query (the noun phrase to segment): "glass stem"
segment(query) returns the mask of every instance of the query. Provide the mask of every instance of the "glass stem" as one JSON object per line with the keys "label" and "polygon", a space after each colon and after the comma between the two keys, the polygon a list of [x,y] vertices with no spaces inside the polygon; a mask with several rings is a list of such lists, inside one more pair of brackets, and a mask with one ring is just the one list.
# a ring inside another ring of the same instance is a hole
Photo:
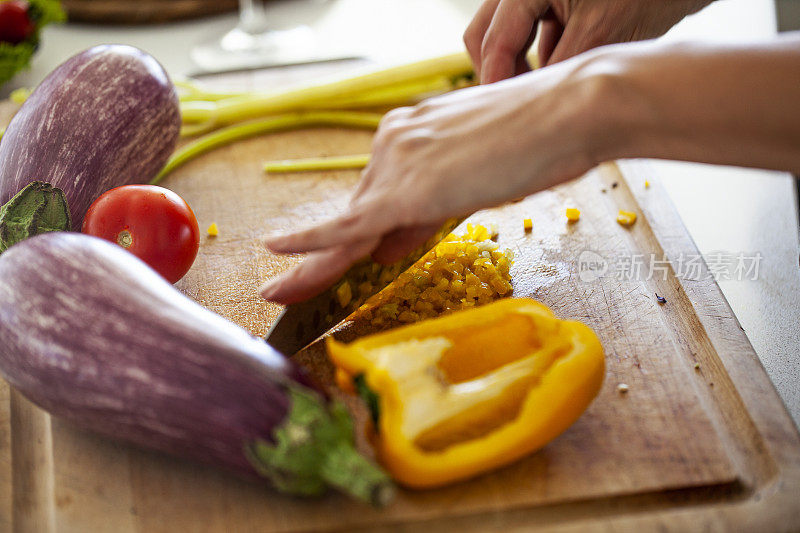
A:
{"label": "glass stem", "polygon": [[269,30],[265,7],[263,0],[239,0],[239,28],[243,31],[249,34],[255,35],[263,33]]}

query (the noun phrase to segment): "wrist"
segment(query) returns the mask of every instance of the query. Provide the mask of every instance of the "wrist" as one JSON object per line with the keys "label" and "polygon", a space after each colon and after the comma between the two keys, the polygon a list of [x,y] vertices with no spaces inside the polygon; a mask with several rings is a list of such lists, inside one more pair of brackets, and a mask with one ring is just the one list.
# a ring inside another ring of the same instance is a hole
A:
{"label": "wrist", "polygon": [[616,45],[604,47],[586,55],[575,73],[576,83],[580,84],[582,96],[576,110],[582,117],[583,126],[584,143],[594,166],[606,161],[636,156],[650,151],[646,145],[653,140],[651,125],[658,123],[658,107],[649,96],[645,87],[638,82],[642,69],[647,67],[648,55],[638,52],[644,48],[652,48],[652,44],[640,45]]}

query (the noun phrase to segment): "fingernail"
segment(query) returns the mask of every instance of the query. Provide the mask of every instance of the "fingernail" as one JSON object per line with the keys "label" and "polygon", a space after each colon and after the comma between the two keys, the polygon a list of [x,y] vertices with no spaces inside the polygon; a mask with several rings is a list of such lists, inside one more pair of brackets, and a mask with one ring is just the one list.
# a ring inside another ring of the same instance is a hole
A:
{"label": "fingernail", "polygon": [[262,285],[259,291],[262,298],[269,300],[275,294],[276,290],[276,285],[273,281],[269,281]]}
{"label": "fingernail", "polygon": [[263,242],[266,248],[271,249],[279,247],[284,239],[284,235],[276,234],[275,235],[271,235],[265,238]]}

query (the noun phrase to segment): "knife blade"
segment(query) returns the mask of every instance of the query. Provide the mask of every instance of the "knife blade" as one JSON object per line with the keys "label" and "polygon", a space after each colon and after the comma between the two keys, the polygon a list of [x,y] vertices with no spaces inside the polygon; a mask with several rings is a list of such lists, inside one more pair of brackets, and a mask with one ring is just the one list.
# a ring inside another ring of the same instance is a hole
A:
{"label": "knife blade", "polygon": [[[285,355],[293,355],[341,322],[370,297],[379,292],[422,257],[454,229],[464,219],[450,219],[429,239],[399,262],[389,265],[381,265],[369,259],[354,265],[332,286],[320,294],[308,300],[287,306],[270,329],[265,338],[270,345]],[[352,291],[359,291],[344,306],[336,290],[345,282],[349,283]],[[368,287],[364,288],[364,283],[369,283]]]}

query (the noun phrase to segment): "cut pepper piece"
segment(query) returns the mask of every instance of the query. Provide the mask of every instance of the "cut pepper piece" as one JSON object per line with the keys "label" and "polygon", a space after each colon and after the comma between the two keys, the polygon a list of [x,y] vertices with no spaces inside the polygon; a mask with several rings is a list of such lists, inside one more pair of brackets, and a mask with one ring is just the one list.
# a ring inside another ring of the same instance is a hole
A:
{"label": "cut pepper piece", "polygon": [[577,222],[580,218],[581,213],[579,209],[575,208],[566,208],[565,214],[568,221],[572,223]]}
{"label": "cut pepper piece", "polygon": [[445,485],[512,462],[544,446],[575,422],[599,391],[604,375],[603,348],[593,331],[579,322],[559,320],[547,307],[531,299],[506,299],[484,306],[366,337],[348,345],[328,339],[329,354],[337,369],[337,382],[357,379],[378,397],[378,417],[373,436],[379,459],[398,482],[408,487],[423,488]]}
{"label": "cut pepper piece", "polygon": [[616,219],[619,224],[625,226],[630,226],[634,224],[637,218],[636,212],[620,210],[619,211]]}

